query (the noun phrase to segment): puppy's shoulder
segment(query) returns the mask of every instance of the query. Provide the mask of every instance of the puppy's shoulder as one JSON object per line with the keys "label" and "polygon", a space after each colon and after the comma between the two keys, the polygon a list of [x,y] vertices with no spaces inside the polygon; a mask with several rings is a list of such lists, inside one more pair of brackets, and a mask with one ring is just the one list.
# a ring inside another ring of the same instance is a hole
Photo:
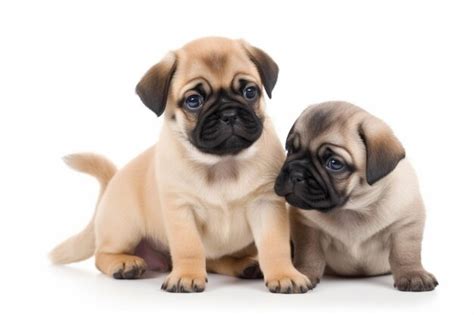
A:
{"label": "puppy's shoulder", "polygon": [[388,186],[388,190],[386,193],[386,197],[383,206],[389,211],[394,211],[401,217],[411,216],[415,215],[416,216],[424,214],[424,208],[419,186],[418,179],[415,171],[409,160],[405,158],[406,159],[402,160],[394,171],[390,176],[390,180]]}

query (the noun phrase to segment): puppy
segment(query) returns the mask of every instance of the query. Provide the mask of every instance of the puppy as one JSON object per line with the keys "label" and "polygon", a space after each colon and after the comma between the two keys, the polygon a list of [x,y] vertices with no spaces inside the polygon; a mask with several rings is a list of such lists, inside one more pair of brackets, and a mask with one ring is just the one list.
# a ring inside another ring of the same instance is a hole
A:
{"label": "puppy", "polygon": [[405,157],[405,150],[386,124],[358,107],[344,102],[329,102],[308,107],[296,121],[288,136],[286,144],[288,155],[275,184],[275,193],[286,198],[287,202],[298,209],[292,209],[292,238],[295,249],[295,266],[309,277],[314,285],[319,282],[324,272],[344,276],[372,276],[392,273],[395,281],[394,286],[402,291],[432,291],[438,284],[434,276],[424,269],[421,262],[421,246],[425,217],[425,210],[414,171]]}
{"label": "puppy", "polygon": [[[207,271],[235,276],[251,277],[259,274],[255,257],[258,249],[258,262],[270,292],[294,293],[305,292],[312,288],[309,279],[295,269],[291,261],[289,215],[284,199],[276,195],[273,190],[274,181],[284,160],[284,152],[269,118],[265,113],[264,90],[270,98],[278,76],[278,65],[263,51],[242,41],[222,38],[204,38],[189,43],[182,48],[171,53],[148,71],[137,85],[136,90],[143,103],[158,116],[164,115],[164,124],[157,144],[145,151],[118,172],[108,160],[96,155],[72,155],[66,161],[74,168],[93,175],[99,179],[102,189],[94,217],[84,231],[61,244],[50,254],[54,263],[68,263],[85,259],[94,254],[97,268],[105,274],[121,279],[138,279],[148,267],[146,261],[133,253],[143,253],[143,241],[162,253],[163,258],[169,251],[173,269],[163,284],[162,289],[171,292],[200,292],[205,289]],[[166,269],[167,264],[163,260],[156,264]]]}

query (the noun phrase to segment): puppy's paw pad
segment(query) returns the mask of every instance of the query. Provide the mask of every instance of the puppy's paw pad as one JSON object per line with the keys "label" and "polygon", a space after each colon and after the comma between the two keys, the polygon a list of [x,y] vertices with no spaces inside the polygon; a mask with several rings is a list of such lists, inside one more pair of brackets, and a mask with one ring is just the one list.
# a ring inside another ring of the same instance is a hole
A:
{"label": "puppy's paw pad", "polygon": [[144,260],[138,257],[124,261],[118,266],[114,268],[116,270],[112,274],[114,279],[138,279],[144,274],[147,269],[147,266]]}
{"label": "puppy's paw pad", "polygon": [[175,274],[172,272],[167,278],[162,285],[161,289],[168,292],[175,293],[196,293],[203,292],[205,288],[205,284],[207,281],[206,275],[189,275]]}
{"label": "puppy's paw pad", "polygon": [[269,278],[266,282],[266,285],[270,292],[275,293],[282,293],[286,294],[295,293],[305,293],[314,288],[314,287],[310,280],[304,275],[296,271],[288,274],[282,274],[281,276]]}
{"label": "puppy's paw pad", "polygon": [[430,291],[434,290],[438,283],[435,277],[431,274],[425,271],[415,271],[411,272],[408,272],[404,274],[397,276],[395,280],[394,287],[401,291],[417,292]]}

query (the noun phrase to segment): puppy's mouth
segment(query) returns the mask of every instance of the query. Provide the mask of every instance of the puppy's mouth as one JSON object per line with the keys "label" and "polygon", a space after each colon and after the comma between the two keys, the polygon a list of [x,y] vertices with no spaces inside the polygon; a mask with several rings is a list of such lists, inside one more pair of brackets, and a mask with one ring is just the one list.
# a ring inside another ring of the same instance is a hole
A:
{"label": "puppy's mouth", "polygon": [[203,152],[216,155],[234,155],[251,146],[260,136],[262,132],[262,121],[254,112],[239,106],[222,106],[217,110],[206,114],[199,118],[197,126],[193,131],[192,139],[193,145]]}
{"label": "puppy's mouth", "polygon": [[301,198],[294,193],[290,193],[284,196],[286,201],[290,204],[301,209],[307,210],[311,210],[313,209],[311,205],[310,205]]}
{"label": "puppy's mouth", "polygon": [[328,192],[315,178],[309,177],[302,172],[293,172],[284,168],[277,178],[275,184],[274,189],[277,195],[284,197],[289,204],[304,210],[316,210],[322,212],[328,212],[337,206],[337,203],[333,201]]}
{"label": "puppy's mouth", "polygon": [[284,195],[286,201],[291,205],[304,210],[316,210],[322,212],[327,212],[333,209],[335,206],[331,205],[331,202],[325,199],[323,199],[316,201],[309,200],[303,196],[301,196],[294,192]]}

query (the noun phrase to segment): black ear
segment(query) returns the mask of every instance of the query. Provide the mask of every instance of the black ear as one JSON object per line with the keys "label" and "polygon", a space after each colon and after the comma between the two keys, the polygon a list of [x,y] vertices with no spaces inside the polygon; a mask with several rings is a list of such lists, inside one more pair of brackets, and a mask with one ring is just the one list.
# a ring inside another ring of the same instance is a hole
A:
{"label": "black ear", "polygon": [[173,53],[164,58],[161,62],[155,65],[150,69],[147,72],[136,86],[136,92],[144,104],[158,116],[160,116],[164,111],[166,106],[170,84],[177,66],[176,56]]}
{"label": "black ear", "polygon": [[278,66],[272,58],[266,53],[262,50],[258,48],[252,46],[244,42],[244,46],[251,60],[256,66],[260,76],[266,92],[269,98],[271,98],[271,94],[274,87],[277,81],[279,69]]}
{"label": "black ear", "polygon": [[374,117],[370,117],[360,124],[359,129],[359,134],[365,144],[366,150],[366,178],[369,185],[372,185],[393,171],[401,160],[405,157],[405,151],[402,145],[393,133],[389,126],[380,120]]}

